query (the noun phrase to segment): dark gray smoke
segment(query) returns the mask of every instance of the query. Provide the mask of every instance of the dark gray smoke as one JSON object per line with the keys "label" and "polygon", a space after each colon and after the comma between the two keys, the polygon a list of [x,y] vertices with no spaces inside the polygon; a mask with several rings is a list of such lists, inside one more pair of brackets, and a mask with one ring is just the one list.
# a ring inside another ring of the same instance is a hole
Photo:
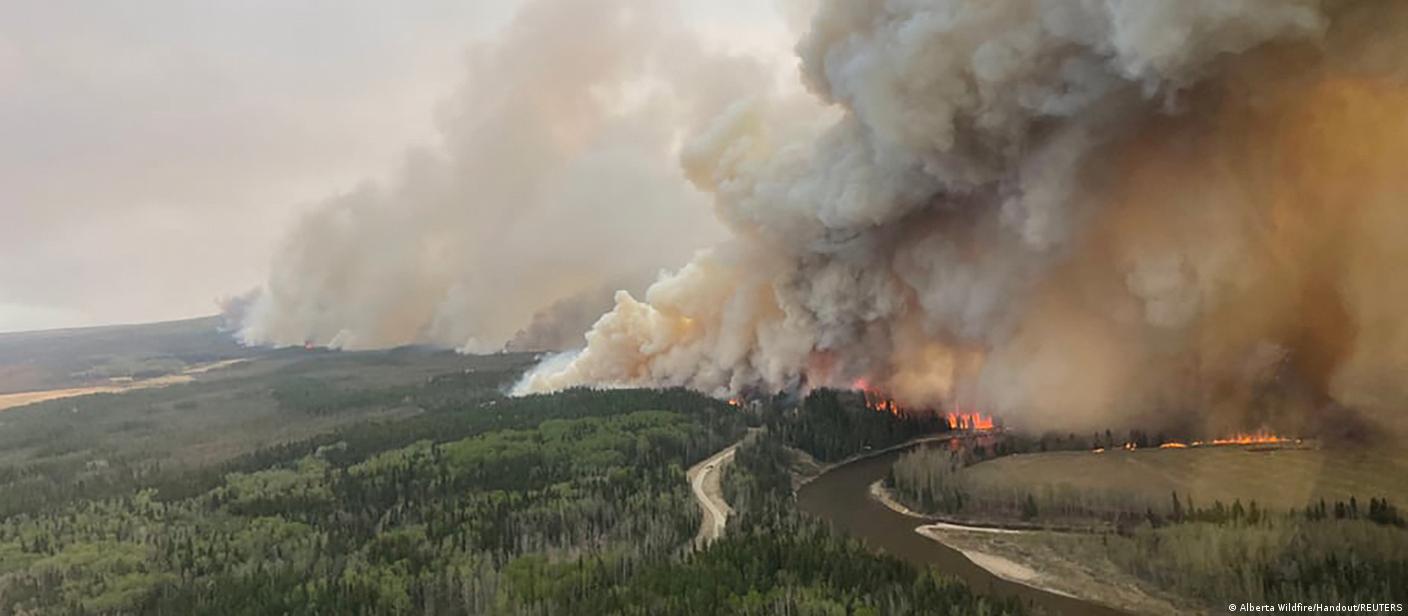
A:
{"label": "dark gray smoke", "polygon": [[714,196],[719,216],[735,234],[637,298],[624,292],[588,335],[586,348],[572,361],[549,364],[525,378],[519,391],[545,391],[579,385],[680,385],[718,394],[866,382],[911,405],[981,407],[1028,428],[1118,425],[1135,421],[1202,422],[1215,431],[1257,421],[1296,428],[1334,422],[1351,408],[1377,422],[1397,422],[1408,384],[1408,279],[1396,273],[1407,260],[1408,195],[1408,83],[1404,77],[1408,43],[1404,3],[1301,0],[932,0],[926,1],[824,0],[798,48],[806,85],[836,116],[819,129],[806,124],[817,115],[777,111],[761,99],[738,104],[685,146],[682,158],[688,178]]}

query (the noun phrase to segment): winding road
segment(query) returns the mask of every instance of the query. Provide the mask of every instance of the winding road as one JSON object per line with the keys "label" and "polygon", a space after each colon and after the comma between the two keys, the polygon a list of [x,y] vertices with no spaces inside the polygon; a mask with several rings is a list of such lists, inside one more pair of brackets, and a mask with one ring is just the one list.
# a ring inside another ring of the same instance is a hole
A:
{"label": "winding road", "polygon": [[723,497],[721,482],[721,471],[724,466],[732,461],[737,449],[744,442],[741,440],[688,469],[687,476],[694,496],[700,507],[703,514],[701,525],[694,544],[698,548],[705,547],[722,535],[732,510]]}

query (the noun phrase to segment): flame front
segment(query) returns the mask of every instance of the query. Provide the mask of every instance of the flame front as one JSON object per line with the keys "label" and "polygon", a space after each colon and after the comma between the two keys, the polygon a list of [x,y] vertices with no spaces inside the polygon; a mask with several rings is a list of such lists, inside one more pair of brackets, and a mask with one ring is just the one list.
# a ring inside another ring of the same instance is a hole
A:
{"label": "flame front", "polygon": [[1283,437],[1268,431],[1263,430],[1251,433],[1239,433],[1230,437],[1211,440],[1210,444],[1215,445],[1247,445],[1270,444],[1281,444],[1293,442],[1294,439]]}
{"label": "flame front", "polygon": [[995,423],[992,417],[977,413],[954,412],[946,414],[945,418],[951,430],[984,431],[994,430]]}
{"label": "flame front", "polygon": [[[1204,447],[1227,446],[1300,444],[1302,439],[1282,436],[1268,430],[1259,430],[1254,432],[1244,433],[1237,433],[1230,436],[1205,441],[1201,440],[1183,441],[1173,440],[1164,442],[1158,445],[1158,449],[1182,449]],[[1125,442],[1121,448],[1127,451],[1133,451],[1140,448],[1135,442]],[[1104,453],[1105,447],[1097,447],[1091,450],[1095,453]]]}
{"label": "flame front", "polygon": [[[950,430],[975,431],[990,431],[996,429],[996,423],[993,417],[976,412],[964,412],[960,410],[939,415],[947,424]],[[854,381],[852,388],[862,393],[866,407],[877,412],[885,412],[897,416],[910,410],[877,390],[871,388],[867,380],[862,378]]]}
{"label": "flame front", "polygon": [[903,410],[901,406],[895,401],[877,393],[866,389],[861,389],[866,407],[872,410],[882,412],[886,412],[897,416],[901,414]]}

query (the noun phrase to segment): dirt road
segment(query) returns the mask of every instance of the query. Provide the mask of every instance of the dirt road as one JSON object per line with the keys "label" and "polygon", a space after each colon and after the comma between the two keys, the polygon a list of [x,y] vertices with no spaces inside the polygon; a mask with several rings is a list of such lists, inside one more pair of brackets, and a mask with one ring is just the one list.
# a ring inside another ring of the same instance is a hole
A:
{"label": "dirt road", "polygon": [[721,471],[724,466],[732,461],[737,449],[744,441],[739,441],[689,469],[687,475],[695,498],[703,513],[700,529],[695,540],[695,547],[702,548],[722,535],[732,510],[723,497],[721,483]]}

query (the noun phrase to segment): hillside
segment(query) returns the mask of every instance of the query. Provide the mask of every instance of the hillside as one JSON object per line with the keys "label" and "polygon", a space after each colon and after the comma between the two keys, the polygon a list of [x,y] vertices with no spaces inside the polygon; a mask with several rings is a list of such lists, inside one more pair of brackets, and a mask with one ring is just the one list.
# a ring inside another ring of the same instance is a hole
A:
{"label": "hillside", "polygon": [[241,346],[229,334],[221,329],[222,318],[214,316],[201,318],[157,323],[11,333],[0,333],[0,394],[75,387],[104,383],[114,378],[141,378],[173,374],[193,365],[223,360],[256,356],[263,352]]}

